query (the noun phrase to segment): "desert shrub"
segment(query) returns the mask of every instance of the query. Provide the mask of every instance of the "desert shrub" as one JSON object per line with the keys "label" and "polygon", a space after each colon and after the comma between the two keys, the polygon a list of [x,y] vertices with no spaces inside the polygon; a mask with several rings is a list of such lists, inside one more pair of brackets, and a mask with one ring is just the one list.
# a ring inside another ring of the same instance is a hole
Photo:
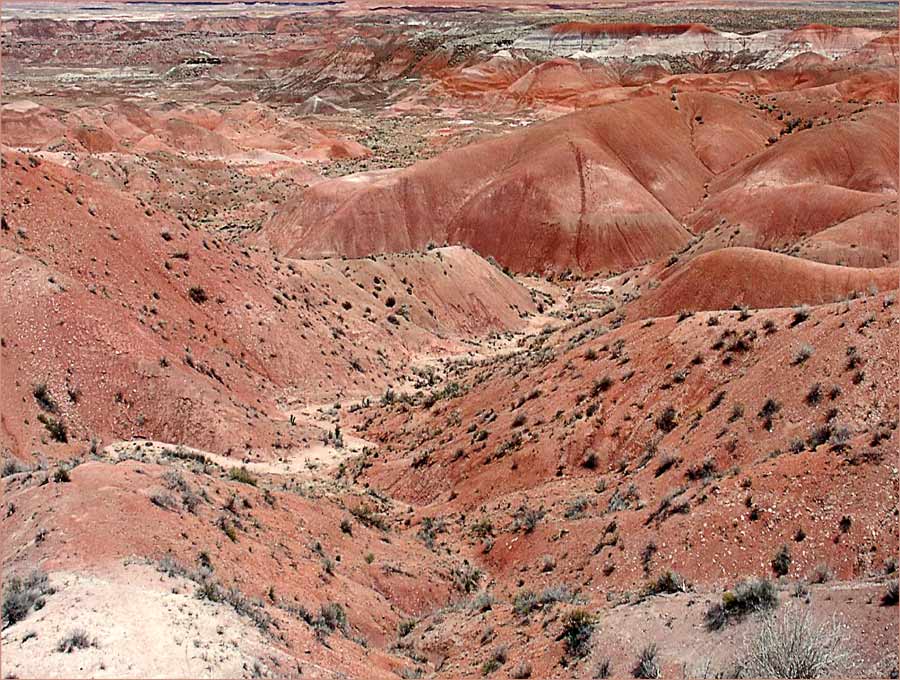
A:
{"label": "desert shrub", "polygon": [[805,398],[805,401],[808,405],[813,406],[817,405],[821,400],[823,395],[822,388],[822,384],[819,382],[815,382],[810,388]]}
{"label": "desert shrub", "polygon": [[417,532],[416,537],[424,543],[429,549],[433,550],[435,546],[435,542],[438,534],[446,532],[446,521],[442,518],[424,517]]}
{"label": "desert shrub", "polygon": [[512,527],[514,531],[521,530],[527,534],[533,532],[536,527],[546,513],[543,508],[535,509],[522,505],[516,511],[513,518],[513,523]]}
{"label": "desert shrub", "polygon": [[635,678],[644,679],[653,679],[661,677],[661,671],[658,656],[658,646],[654,643],[650,643],[642,649],[632,673]]}
{"label": "desert shrub", "polygon": [[692,481],[711,479],[716,473],[716,466],[715,461],[711,458],[706,458],[703,462],[695,466],[690,467],[685,473],[685,477]]}
{"label": "desert shrub", "polygon": [[483,613],[491,610],[494,603],[494,597],[487,591],[482,591],[475,596],[472,601],[470,606],[472,611],[478,613]]}
{"label": "desert shrub", "polygon": [[820,678],[847,677],[857,665],[856,653],[847,646],[847,633],[845,628],[833,621],[821,623],[814,619],[807,608],[794,606],[788,609],[780,616],[770,616],[765,618],[747,641],[737,660],[736,667],[738,677],[751,678]]}
{"label": "desert shrub", "polygon": [[608,375],[604,375],[600,380],[595,380],[593,384],[592,392],[592,396],[597,397],[600,393],[608,391],[612,387],[613,381]]}
{"label": "desert shrub", "polygon": [[560,602],[575,603],[579,602],[579,598],[566,585],[553,585],[546,588],[538,594],[530,590],[519,591],[513,598],[513,611],[520,616],[527,616],[536,609],[553,605]]}
{"label": "desert shrub", "polygon": [[46,384],[40,383],[33,387],[32,393],[35,400],[41,409],[50,413],[56,413],[58,409],[58,405],[49,390]]}
{"label": "desert shrub", "polygon": [[881,601],[883,606],[896,606],[900,600],[900,587],[897,580],[896,580],[889,583],[883,596]]}
{"label": "desert shrub", "polygon": [[254,486],[257,486],[257,479],[248,471],[246,467],[231,467],[228,473],[229,479],[242,483]]}
{"label": "desert shrub", "polygon": [[24,472],[30,471],[30,467],[14,458],[9,458],[4,461],[0,470],[0,477],[5,477]]}
{"label": "desert shrub", "polygon": [[60,466],[55,470],[53,477],[54,482],[59,483],[67,483],[71,481],[70,473],[67,468]]}
{"label": "desert shrub", "polygon": [[490,518],[485,515],[478,520],[474,522],[470,530],[473,535],[482,539],[487,537],[493,535],[494,529],[493,524]]}
{"label": "desert shrub", "polygon": [[682,461],[680,457],[670,454],[664,454],[661,458],[655,471],[655,476],[658,477],[677,465]]}
{"label": "desert shrub", "polygon": [[610,677],[611,671],[611,659],[608,657],[604,657],[599,660],[595,666],[592,676],[592,678],[599,679],[604,679]]}
{"label": "desert shrub", "polygon": [[636,485],[631,484],[624,492],[617,488],[610,497],[608,503],[607,512],[615,512],[629,508],[635,502],[639,499],[639,493]]}
{"label": "desert shrub", "polygon": [[318,633],[327,635],[336,631],[340,631],[346,634],[348,627],[348,623],[345,611],[340,603],[331,602],[321,605],[319,614],[314,623],[314,627]]}
{"label": "desert shrub", "polygon": [[771,564],[774,572],[779,576],[784,576],[788,574],[792,560],[790,551],[787,545],[782,545],[778,550],[774,556]]}
{"label": "desert shrub", "polygon": [[233,523],[224,516],[220,516],[217,521],[217,525],[232,542],[237,542],[238,538],[236,529]]}
{"label": "desert shrub", "polygon": [[352,535],[352,524],[348,518],[342,518],[340,525],[341,532],[348,535]]}
{"label": "desert shrub", "polygon": [[188,291],[188,295],[192,301],[198,304],[202,304],[208,301],[208,295],[203,287],[195,285],[190,287]]}
{"label": "desert shrub", "polygon": [[686,592],[691,588],[685,578],[677,572],[672,570],[666,570],[655,579],[646,585],[643,591],[645,595],[656,595],[666,593],[670,593]]}
{"label": "desert shrub", "polygon": [[758,413],[758,417],[766,419],[771,418],[781,410],[781,405],[778,401],[771,398],[768,398],[761,407]]}
{"label": "desert shrub", "polygon": [[560,637],[564,643],[567,659],[576,660],[584,657],[590,652],[590,642],[596,623],[595,617],[589,611],[579,608],[567,613],[563,620],[563,627]]}
{"label": "desert shrub", "polygon": [[411,633],[415,627],[418,622],[414,619],[403,619],[398,624],[398,637],[402,638],[405,637]]}
{"label": "desert shrub", "polygon": [[726,391],[719,391],[713,398],[707,408],[708,412],[712,411],[718,407],[723,401],[726,395]]}
{"label": "desert shrub", "polygon": [[577,519],[582,517],[589,506],[590,502],[588,498],[581,496],[569,502],[565,512],[565,517],[568,519]]}
{"label": "desert shrub", "polygon": [[807,440],[807,445],[810,450],[814,450],[819,446],[827,442],[830,438],[833,430],[830,424],[824,424],[826,425],[814,426]]}
{"label": "desert shrub", "polygon": [[806,305],[802,305],[794,309],[794,312],[792,321],[791,326],[796,326],[808,319],[810,315],[810,308]]}
{"label": "desert shrub", "polygon": [[466,593],[470,593],[477,589],[479,583],[483,575],[481,570],[467,561],[465,559],[462,565],[453,567],[451,571],[451,576],[458,589]]}
{"label": "desert shrub", "polygon": [[56,647],[56,651],[62,653],[70,653],[77,649],[84,649],[96,645],[95,641],[83,629],[77,629],[72,631],[58,642]]}
{"label": "desert shrub", "polygon": [[818,563],[815,567],[810,577],[810,581],[813,583],[820,584],[830,581],[833,577],[833,573],[830,567],[824,563]]}
{"label": "desert shrub", "polygon": [[482,675],[488,675],[497,670],[505,664],[508,658],[508,647],[505,645],[501,645],[494,649],[488,659],[482,664],[481,671]]}
{"label": "desert shrub", "polygon": [[668,406],[660,413],[655,422],[657,428],[663,432],[667,433],[673,431],[677,425],[677,412],[672,406]]}
{"label": "desert shrub", "polygon": [[774,584],[768,579],[748,579],[741,582],[733,589],[723,594],[721,603],[715,603],[706,611],[706,624],[708,628],[715,630],[720,629],[730,622],[740,620],[749,614],[771,610],[778,606],[778,595]]}
{"label": "desert shrub", "polygon": [[176,507],[176,501],[172,495],[163,491],[158,491],[151,494],[150,499],[153,504],[165,510],[174,510]]}
{"label": "desert shrub", "polygon": [[524,660],[522,660],[515,665],[510,672],[510,677],[516,680],[524,680],[530,678],[532,674],[532,667],[530,663]]}
{"label": "desert shrub", "polygon": [[32,609],[41,609],[45,603],[45,596],[53,594],[54,590],[49,584],[47,576],[43,571],[35,570],[25,577],[12,576],[7,579],[3,592],[2,613],[3,626],[4,628],[24,619]]}
{"label": "desert shrub", "polygon": [[520,591],[513,597],[513,609],[516,614],[523,617],[529,615],[538,605],[538,600],[537,595],[532,591],[531,590]]}
{"label": "desert shrub", "polygon": [[852,435],[848,427],[844,426],[836,426],[830,434],[829,440],[832,450],[839,452],[845,451],[850,445],[849,443]]}
{"label": "desert shrub", "polygon": [[802,344],[797,350],[794,355],[792,361],[793,365],[799,365],[803,363],[813,356],[814,352],[814,348],[808,344]]}
{"label": "desert shrub", "polygon": [[68,431],[66,425],[62,420],[40,413],[37,418],[44,426],[50,435],[52,439],[60,443],[64,443],[68,442]]}
{"label": "desert shrub", "polygon": [[376,528],[383,531],[387,531],[390,527],[387,518],[383,515],[378,513],[370,506],[364,503],[350,508],[350,513],[362,524],[370,528]]}

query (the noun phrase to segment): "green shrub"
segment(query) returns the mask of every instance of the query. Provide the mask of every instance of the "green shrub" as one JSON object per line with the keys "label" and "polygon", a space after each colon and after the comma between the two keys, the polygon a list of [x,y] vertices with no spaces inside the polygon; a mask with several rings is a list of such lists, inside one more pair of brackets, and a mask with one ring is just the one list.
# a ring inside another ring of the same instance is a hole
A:
{"label": "green shrub", "polygon": [[706,624],[708,628],[715,630],[720,629],[730,622],[739,620],[752,613],[772,610],[778,606],[778,594],[774,585],[768,578],[746,580],[741,582],[733,589],[723,594],[721,603],[714,604],[706,611]]}
{"label": "green shrub", "polygon": [[257,485],[257,479],[246,469],[248,468],[241,466],[243,467],[232,467],[229,471],[228,475],[231,480],[250,485],[255,486]]}
{"label": "green shrub", "polygon": [[567,659],[576,660],[587,656],[590,650],[590,643],[596,623],[594,615],[583,609],[579,608],[570,611],[563,617],[563,627],[560,637],[564,643]]}

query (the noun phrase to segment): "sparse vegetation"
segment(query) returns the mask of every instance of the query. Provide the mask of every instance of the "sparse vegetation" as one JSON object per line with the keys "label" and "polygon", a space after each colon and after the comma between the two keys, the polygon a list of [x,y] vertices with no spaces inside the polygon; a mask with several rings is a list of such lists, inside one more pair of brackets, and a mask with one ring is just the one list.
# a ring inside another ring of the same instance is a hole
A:
{"label": "sparse vegetation", "polygon": [[454,566],[451,571],[451,576],[458,589],[466,593],[470,593],[477,590],[479,582],[481,581],[483,574],[481,570],[467,561],[465,559],[462,565]]}
{"label": "sparse vegetation", "polygon": [[814,355],[814,348],[808,344],[802,344],[796,351],[791,362],[795,365],[801,365]]}
{"label": "sparse vegetation", "polygon": [[26,464],[14,458],[5,459],[0,470],[0,477],[6,477],[25,472],[30,471],[30,467]]}
{"label": "sparse vegetation", "polygon": [[656,427],[664,433],[668,433],[675,429],[677,425],[677,419],[678,413],[672,406],[668,406],[659,414],[656,420]]}
{"label": "sparse vegetation", "polygon": [[55,418],[44,413],[40,413],[37,417],[39,421],[43,424],[45,428],[53,440],[60,443],[68,443],[68,429],[64,422],[60,419]]}
{"label": "sparse vegetation", "polygon": [[208,295],[204,288],[198,285],[194,285],[189,288],[188,293],[191,300],[197,304],[202,304],[208,301]]}
{"label": "sparse vegetation", "polygon": [[508,654],[508,649],[505,645],[501,645],[493,650],[491,654],[482,665],[481,670],[481,675],[486,676],[494,672],[503,666],[507,662]]}
{"label": "sparse vegetation", "polygon": [[673,593],[686,592],[691,588],[687,581],[678,572],[671,570],[667,570],[655,579],[646,585],[643,591],[644,595],[655,595],[667,593],[671,594]]}
{"label": "sparse vegetation", "polygon": [[48,577],[43,571],[35,570],[24,578],[13,575],[6,580],[3,591],[2,616],[4,628],[23,620],[33,610],[39,610],[44,606],[47,596],[55,592],[49,583]]}
{"label": "sparse vegetation", "polygon": [[82,629],[75,629],[57,643],[56,651],[62,653],[71,653],[77,649],[84,649],[89,647],[96,646],[96,642]]}
{"label": "sparse vegetation", "polygon": [[523,505],[518,508],[514,515],[512,527],[513,531],[520,530],[527,534],[533,532],[541,520],[546,514],[543,508],[537,509],[532,508]]}
{"label": "sparse vegetation", "polygon": [[525,660],[521,660],[514,666],[510,672],[510,677],[516,680],[524,680],[532,677],[532,665]]}
{"label": "sparse vegetation", "polygon": [[822,623],[815,620],[809,610],[804,607],[795,605],[789,608],[780,616],[774,615],[764,618],[746,644],[737,661],[737,677],[750,678],[824,678],[849,677],[857,666],[857,654],[847,646],[847,629],[833,621]]}
{"label": "sparse vegetation", "polygon": [[635,678],[644,679],[653,679],[661,677],[661,670],[659,662],[658,646],[654,643],[650,643],[642,649],[632,673]]}
{"label": "sparse vegetation", "polygon": [[45,383],[35,384],[32,393],[34,398],[40,408],[49,413],[56,413],[58,410],[58,405],[56,401],[53,397]]}
{"label": "sparse vegetation", "polygon": [[720,629],[730,622],[739,620],[752,613],[769,611],[778,606],[778,595],[774,585],[769,579],[750,579],[740,583],[733,589],[723,594],[721,603],[713,603],[706,612],[706,626],[714,631]]}
{"label": "sparse vegetation", "polygon": [[257,486],[257,480],[247,468],[242,466],[243,467],[233,467],[229,469],[228,475],[231,480],[246,484],[253,486]]}
{"label": "sparse vegetation", "polygon": [[782,545],[776,553],[771,563],[774,572],[779,576],[784,576],[788,574],[792,560],[792,558],[789,547],[786,545]]}
{"label": "sparse vegetation", "polygon": [[559,639],[563,639],[567,660],[579,660],[588,654],[590,647],[590,642],[596,623],[596,617],[586,610],[579,608],[566,613],[563,619],[563,628]]}

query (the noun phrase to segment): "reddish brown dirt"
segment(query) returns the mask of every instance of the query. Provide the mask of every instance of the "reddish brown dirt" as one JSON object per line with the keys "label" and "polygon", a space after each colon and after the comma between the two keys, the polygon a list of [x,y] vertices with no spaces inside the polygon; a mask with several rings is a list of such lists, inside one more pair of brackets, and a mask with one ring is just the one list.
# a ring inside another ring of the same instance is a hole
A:
{"label": "reddish brown dirt", "polygon": [[[311,392],[316,400],[380,392],[400,367],[419,352],[452,348],[462,336],[518,326],[533,306],[527,291],[471,252],[458,249],[360,262],[284,263],[199,232],[186,230],[173,217],[141,207],[136,200],[77,173],[18,154],[4,154],[5,225],[2,255],[7,332],[4,336],[3,425],[5,445],[23,456],[46,437],[31,391],[38,382],[47,384],[76,447],[93,438],[136,434],[221,450],[271,451],[294,443],[299,434],[284,426],[287,417],[275,404],[279,395]],[[201,289],[206,299],[198,303],[190,298],[191,288]]]}
{"label": "reddish brown dirt", "polygon": [[672,315],[681,310],[706,310],[727,309],[733,305],[745,305],[755,308],[786,307],[803,303],[820,304],[844,299],[853,293],[861,293],[870,289],[890,290],[900,287],[900,272],[895,268],[867,269],[816,263],[803,259],[756,249],[737,247],[713,250],[666,271],[660,278],[661,284],[646,293],[637,304],[636,313],[651,317]]}
{"label": "reddish brown dirt", "polygon": [[[2,632],[3,676],[87,676],[585,678],[608,656],[614,677],[630,676],[641,648],[658,643],[663,677],[727,675],[758,617],[709,630],[706,611],[742,578],[771,577],[780,602],[774,615],[800,611],[843,626],[841,637],[860,660],[851,676],[896,676],[897,609],[881,600],[898,576],[898,427],[897,33],[878,10],[760,7],[754,13],[665,5],[569,12],[526,0],[513,12],[461,2],[393,6],[355,1],[327,8],[248,6],[238,17],[219,7],[133,6],[134,20],[68,17],[84,9],[43,7],[41,19],[3,19],[4,83],[0,260],[0,439],[4,492],[1,556],[7,594],[11,576],[46,571],[56,592]],[[722,34],[768,30],[772,51],[659,55],[656,42],[715,45]],[[562,50],[580,35],[634,43],[635,55],[610,60]],[[563,621],[582,609],[595,624],[583,657],[567,654]],[[56,650],[60,639],[79,625],[96,645],[67,654]],[[652,594],[648,587],[671,568],[687,581],[673,592]],[[783,545],[791,557],[780,577],[772,560]],[[548,596],[524,613],[525,590]]]}
{"label": "reddish brown dirt", "polygon": [[[675,220],[686,215],[703,196],[703,188],[714,176],[702,159],[717,167],[733,163],[762,145],[771,127],[748,120],[754,116],[748,108],[717,100],[710,94],[690,98],[690,110],[681,109],[666,97],[648,97],[581,112],[530,129],[449,152],[404,171],[376,176],[361,176],[314,185],[274,218],[265,231],[265,239],[284,254],[345,252],[357,256],[383,251],[421,247],[428,242],[465,243],[519,272],[569,267],[587,270],[625,268],[656,258],[685,244],[687,235]],[[692,132],[699,111],[709,111],[712,131],[730,115],[730,125],[743,132],[723,149],[710,150],[710,137]],[[362,219],[369,226],[364,233],[353,227]]]}

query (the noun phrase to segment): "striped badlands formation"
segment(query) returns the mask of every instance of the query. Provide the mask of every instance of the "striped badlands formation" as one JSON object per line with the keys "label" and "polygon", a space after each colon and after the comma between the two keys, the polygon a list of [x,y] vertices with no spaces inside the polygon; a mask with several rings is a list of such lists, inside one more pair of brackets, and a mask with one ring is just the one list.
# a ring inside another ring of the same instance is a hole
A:
{"label": "striped badlands formation", "polygon": [[898,475],[898,156],[897,8],[871,3],[642,4],[614,9],[589,3],[335,0],[324,3],[94,3],[16,0],[4,4],[0,256],[0,448],[3,593],[0,672],[4,678],[490,678],[897,677]]}

